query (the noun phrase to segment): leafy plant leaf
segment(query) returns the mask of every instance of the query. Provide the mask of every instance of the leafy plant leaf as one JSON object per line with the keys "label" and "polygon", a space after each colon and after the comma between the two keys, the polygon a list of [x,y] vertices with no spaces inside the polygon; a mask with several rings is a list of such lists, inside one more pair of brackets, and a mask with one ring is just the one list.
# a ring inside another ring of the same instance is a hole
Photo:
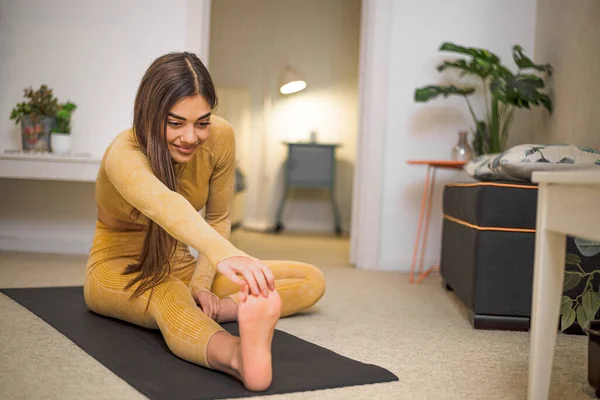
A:
{"label": "leafy plant leaf", "polygon": [[598,293],[592,291],[592,311],[595,310],[595,312],[593,313],[594,319],[600,308],[600,297],[598,294]]}
{"label": "leafy plant leaf", "polygon": [[571,311],[573,304],[573,300],[567,296],[562,296],[562,298],[560,310],[560,315],[567,314],[570,309]]}
{"label": "leafy plant leaf", "polygon": [[577,321],[580,327],[583,328],[589,319],[583,307],[579,306],[576,310],[576,315]]}
{"label": "leafy plant leaf", "polygon": [[35,90],[31,87],[23,89],[25,101],[17,104],[11,112],[10,120],[14,120],[18,124],[24,115],[54,117],[56,112],[58,109],[58,100],[54,95],[53,90],[46,85],[41,85],[39,89]]}
{"label": "leafy plant leaf", "polygon": [[576,318],[576,314],[575,310],[571,308],[571,309],[568,310],[568,312],[562,314],[561,319],[561,331],[563,331],[570,327],[574,322]]}
{"label": "leafy plant leaf", "polygon": [[600,154],[600,151],[590,147],[586,146],[578,146],[580,150],[581,150],[588,153],[596,154]]}
{"label": "leafy plant leaf", "polygon": [[465,47],[448,42],[444,42],[441,46],[439,50],[441,51],[445,51],[468,55],[473,57],[487,62],[492,64],[496,64],[500,61],[499,57],[485,49],[473,48]]}
{"label": "leafy plant leaf", "polygon": [[575,163],[574,159],[567,157],[563,157],[557,162],[560,164],[573,164]]}
{"label": "leafy plant leaf", "polygon": [[524,74],[513,76],[507,76],[495,77],[490,84],[490,88],[492,92],[501,102],[513,105],[520,108],[530,108],[530,105],[542,105],[551,111],[551,103],[545,94],[537,90],[544,87],[544,82],[538,77],[534,75]]}
{"label": "leafy plant leaf", "polygon": [[594,319],[597,312],[600,307],[600,301],[598,301],[597,294],[591,290],[586,290],[583,294],[581,303],[588,321],[589,320]]}
{"label": "leafy plant leaf", "polygon": [[567,291],[575,288],[579,284],[581,280],[581,276],[579,274],[572,271],[565,271],[564,291]]}
{"label": "leafy plant leaf", "polygon": [[473,60],[469,63],[462,59],[454,61],[445,61],[437,67],[437,71],[441,72],[448,68],[455,68],[463,71],[463,75],[469,73],[477,75],[483,78],[487,77],[491,71],[491,67],[489,63],[481,63],[476,61],[478,60]]}
{"label": "leafy plant leaf", "polygon": [[540,94],[539,101],[549,112],[551,115],[553,111],[552,105],[552,102],[549,96],[545,94]]}
{"label": "leafy plant leaf", "polygon": [[567,265],[578,265],[581,263],[581,259],[577,254],[571,253],[567,253],[566,255],[566,259],[565,261]]}
{"label": "leafy plant leaf", "polygon": [[475,90],[473,87],[459,88],[453,85],[447,86],[427,86],[422,88],[416,89],[415,94],[415,102],[426,102],[435,98],[441,95],[447,97],[451,95],[455,95],[466,96],[472,94]]}
{"label": "leafy plant leaf", "polygon": [[546,64],[542,65],[540,64],[536,64],[529,58],[525,55],[521,46],[515,45],[513,48],[513,58],[517,66],[521,69],[533,68],[541,72],[546,72],[550,75],[552,75],[553,69],[550,64]]}
{"label": "leafy plant leaf", "polygon": [[487,125],[485,121],[478,121],[476,129],[473,135],[473,143],[472,141],[474,151],[477,155],[481,155],[485,153],[485,144],[487,140],[488,136],[487,129]]}

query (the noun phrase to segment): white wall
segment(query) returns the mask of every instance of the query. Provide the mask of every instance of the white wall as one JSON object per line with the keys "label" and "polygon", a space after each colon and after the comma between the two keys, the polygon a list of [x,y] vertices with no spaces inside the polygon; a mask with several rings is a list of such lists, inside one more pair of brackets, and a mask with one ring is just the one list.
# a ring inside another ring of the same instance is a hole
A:
{"label": "white wall", "polygon": [[[468,46],[485,47],[496,53],[512,68],[511,46],[519,43],[529,55],[533,55],[536,17],[536,0],[457,0],[450,2],[442,0],[424,0],[417,2],[395,0],[392,16],[392,32],[390,54],[390,80],[388,102],[388,123],[385,146],[382,201],[382,217],[380,251],[380,267],[384,269],[410,270],[425,174],[425,168],[406,165],[406,159],[449,159],[452,145],[457,141],[457,130],[470,128],[472,123],[463,100],[459,98],[435,101],[425,104],[416,104],[413,99],[415,87],[443,82],[435,67],[445,56],[437,51],[442,42],[449,41]],[[438,176],[432,211],[426,260],[428,265],[437,263],[440,251],[441,227],[441,197],[443,184],[448,181],[468,178],[460,173],[441,171]],[[515,143],[529,136],[531,114],[521,113],[511,134],[511,142]]]}
{"label": "white wall", "polygon": [[575,2],[564,0],[539,0],[537,9],[536,58],[552,64],[554,68],[551,87],[554,104],[554,111],[552,115],[540,111],[535,113],[535,128],[532,140],[537,143],[568,143],[589,146],[600,150],[600,54],[599,50],[600,36],[600,0],[579,0]]}
{"label": "white wall", "polygon": [[[74,152],[89,153],[99,159],[110,141],[121,131],[131,126],[133,103],[139,81],[152,60],[166,52],[186,50],[206,55],[206,39],[208,2],[204,0],[159,0],[143,1],[100,0],[90,1],[66,0],[20,0],[0,2],[0,150],[21,147],[19,129],[8,117],[13,106],[22,99],[23,89],[31,85],[36,88],[45,83],[52,87],[61,102],[69,99],[78,105],[73,122]],[[50,251],[87,252],[92,235],[96,216],[93,200],[93,184],[0,180],[2,203],[0,210],[0,248],[11,249]]]}
{"label": "white wall", "polygon": [[[212,6],[210,60],[210,71],[218,87],[248,88],[251,92],[252,108],[251,139],[246,146],[239,142],[238,150],[241,164],[249,166],[245,170],[248,182],[247,212],[244,225],[262,230],[273,225],[277,206],[282,193],[283,167],[287,149],[282,141],[307,140],[311,130],[317,130],[320,142],[338,142],[343,145],[338,150],[338,163],[336,196],[341,210],[343,228],[349,229],[354,160],[358,116],[357,101],[358,59],[360,23],[360,0],[256,0],[249,2],[230,0],[217,0]],[[332,232],[333,218],[325,193],[295,192],[292,200],[287,204],[283,218],[287,230],[320,231]],[[306,90],[288,98],[279,97],[277,90],[280,71],[289,64],[298,70],[309,84]]]}

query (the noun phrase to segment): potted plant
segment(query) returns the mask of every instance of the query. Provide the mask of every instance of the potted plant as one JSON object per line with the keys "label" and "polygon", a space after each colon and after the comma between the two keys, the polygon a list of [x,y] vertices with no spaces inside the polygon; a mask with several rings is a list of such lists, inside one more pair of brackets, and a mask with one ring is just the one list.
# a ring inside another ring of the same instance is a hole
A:
{"label": "potted plant", "polygon": [[600,396],[600,321],[597,316],[600,309],[600,296],[598,291],[600,284],[600,242],[595,242],[580,238],[568,238],[567,247],[564,288],[560,312],[560,330],[566,333],[583,334],[588,334],[588,382],[596,390],[596,397]]}
{"label": "potted plant", "polygon": [[469,56],[469,58],[450,61],[445,61],[436,68],[440,72],[449,69],[456,69],[461,71],[461,76],[472,75],[481,80],[485,104],[485,114],[483,118],[478,118],[468,98],[476,92],[476,87],[471,85],[460,86],[450,85],[431,85],[416,89],[414,96],[416,102],[426,102],[441,95],[445,98],[451,95],[456,95],[464,97],[474,122],[472,147],[476,155],[502,152],[506,147],[508,135],[515,108],[528,108],[541,105],[552,113],[552,102],[548,95],[541,91],[545,86],[544,80],[531,72],[546,73],[549,77],[552,73],[552,68],[549,64],[541,65],[536,64],[525,55],[521,46],[515,45],[512,50],[513,58],[519,70],[515,74],[502,64],[500,58],[488,50],[476,48],[469,48],[446,42],[438,50]]}
{"label": "potted plant", "polygon": [[72,114],[77,107],[74,103],[69,101],[60,105],[56,114],[56,123],[51,132],[51,148],[53,153],[64,155],[70,154],[72,146],[70,132],[71,134],[71,120]]}
{"label": "potted plant", "polygon": [[54,97],[52,89],[42,84],[38,90],[33,90],[32,87],[24,89],[24,97],[25,101],[18,103],[11,112],[10,117],[17,124],[21,123],[22,145],[24,151],[50,151],[49,134],[55,123],[55,116],[58,109],[58,100]]}

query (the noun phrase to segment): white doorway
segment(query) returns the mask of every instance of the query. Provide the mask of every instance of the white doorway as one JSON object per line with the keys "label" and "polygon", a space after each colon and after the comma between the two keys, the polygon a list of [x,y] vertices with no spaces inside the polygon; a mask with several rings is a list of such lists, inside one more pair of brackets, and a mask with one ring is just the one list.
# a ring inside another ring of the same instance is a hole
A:
{"label": "white doorway", "polygon": [[[205,45],[209,68],[220,91],[222,111],[233,110],[229,103],[241,105],[234,90],[243,91],[250,96],[250,115],[244,122],[233,122],[239,142],[239,164],[248,176],[249,191],[246,200],[244,225],[260,230],[268,229],[274,222],[275,209],[281,195],[282,181],[282,170],[286,149],[281,142],[285,140],[300,140],[312,130],[308,126],[317,124],[317,117],[308,123],[300,117],[284,118],[286,108],[293,108],[291,101],[278,97],[276,77],[284,66],[291,64],[309,76],[314,76],[315,69],[327,70],[322,65],[313,65],[299,55],[303,53],[318,59],[317,45],[330,46],[330,53],[340,52],[339,44],[326,43],[326,34],[318,31],[319,18],[325,11],[318,11],[315,7],[324,6],[338,17],[350,7],[354,12],[345,13],[336,29],[330,16],[324,29],[335,36],[350,23],[354,23],[356,28],[354,100],[349,102],[354,115],[344,118],[333,118],[331,123],[322,125],[321,133],[324,139],[340,140],[339,132],[353,132],[340,158],[351,166],[337,178],[347,182],[345,188],[337,190],[336,197],[343,201],[343,227],[351,239],[350,261],[360,268],[377,268],[379,247],[381,172],[381,158],[387,111],[387,61],[386,54],[389,49],[389,20],[391,1],[356,1],[353,6],[348,0],[313,1],[307,5],[305,1],[287,1],[269,0],[253,1],[251,6],[229,0],[221,0],[211,4],[210,45]],[[247,35],[251,18],[261,14],[261,4],[273,18],[268,23],[258,24],[252,29],[264,33],[278,26],[285,28],[291,21],[276,17],[275,6],[293,7],[294,2],[309,14],[314,1],[311,15],[295,14],[310,30],[296,29],[297,34],[309,37],[308,45],[301,45],[299,39],[289,41],[291,47],[296,49],[289,54],[277,50],[270,56],[265,55],[276,39],[252,43],[251,35]],[[306,199],[300,195],[286,217],[306,223],[319,222],[312,225],[316,232],[323,231],[329,210],[326,198]],[[298,95],[294,100],[304,107],[305,115],[316,109],[323,112],[320,116],[337,112],[331,101],[318,102],[318,98]],[[237,51],[227,46],[214,46],[224,38],[244,44],[245,58],[246,62],[236,60]],[[339,75],[340,68],[330,67],[328,71],[320,72]],[[354,117],[354,127],[348,128],[344,123]],[[226,12],[229,3],[234,4],[236,12]],[[309,89],[322,88],[308,81]],[[262,60],[258,67],[252,63],[253,59]],[[226,19],[217,16],[225,10]],[[343,89],[334,94],[344,96]],[[345,11],[336,6],[342,3]],[[238,124],[247,124],[240,130]],[[244,117],[232,116],[240,121]],[[298,229],[307,228],[300,223]],[[250,73],[255,79],[247,79]]]}

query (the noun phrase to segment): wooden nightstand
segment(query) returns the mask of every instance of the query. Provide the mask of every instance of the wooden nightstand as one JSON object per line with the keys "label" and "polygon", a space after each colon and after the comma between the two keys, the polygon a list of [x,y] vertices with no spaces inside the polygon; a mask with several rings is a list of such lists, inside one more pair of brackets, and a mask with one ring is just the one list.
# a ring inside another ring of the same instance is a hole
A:
{"label": "wooden nightstand", "polygon": [[339,144],[299,143],[284,142],[288,147],[288,156],[285,169],[285,181],[284,194],[279,204],[274,231],[279,232],[284,229],[282,218],[284,207],[289,193],[289,189],[294,188],[324,189],[328,189],[334,218],[334,227],[336,235],[341,235],[341,230],[339,209],[335,201],[334,192],[335,188],[336,162],[335,151]]}

